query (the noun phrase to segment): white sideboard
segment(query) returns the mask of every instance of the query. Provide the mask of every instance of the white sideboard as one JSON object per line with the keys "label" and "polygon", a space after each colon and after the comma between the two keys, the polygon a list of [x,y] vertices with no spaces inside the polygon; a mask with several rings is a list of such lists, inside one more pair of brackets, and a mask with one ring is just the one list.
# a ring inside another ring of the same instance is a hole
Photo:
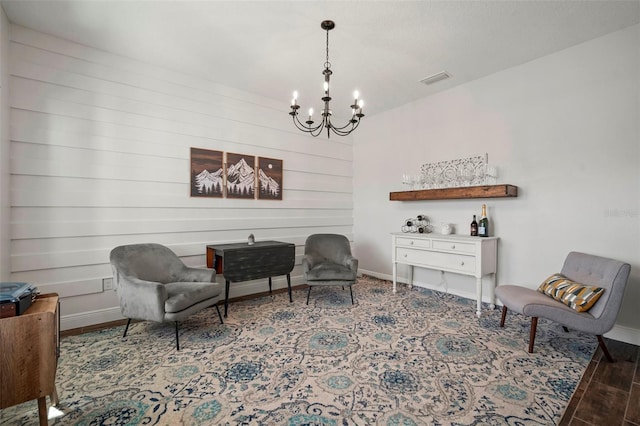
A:
{"label": "white sideboard", "polygon": [[407,278],[409,285],[413,285],[413,266],[472,276],[476,278],[477,317],[481,316],[482,286],[482,276],[490,276],[489,297],[491,309],[495,309],[495,296],[494,292],[496,283],[497,257],[497,237],[476,237],[456,235],[397,233],[392,233],[393,290],[394,294],[396,292],[397,274],[397,263],[409,265]]}

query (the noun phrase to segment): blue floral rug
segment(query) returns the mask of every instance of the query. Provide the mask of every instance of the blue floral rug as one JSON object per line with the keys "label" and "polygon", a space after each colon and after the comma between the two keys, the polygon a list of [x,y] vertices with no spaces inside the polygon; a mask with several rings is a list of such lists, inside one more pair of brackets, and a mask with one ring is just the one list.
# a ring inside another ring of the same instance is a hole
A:
{"label": "blue floral rug", "polygon": [[[475,301],[425,289],[400,285],[398,293],[393,295],[390,282],[364,276],[353,287],[356,304],[352,306],[348,288],[313,288],[309,306],[305,305],[306,291],[295,291],[293,304],[284,293],[232,304],[224,325],[220,325],[215,309],[208,309],[181,324],[181,351],[175,351],[174,324],[134,323],[123,340],[121,327],[62,339],[57,379],[61,416],[49,423],[77,425],[491,425],[557,425],[597,346],[595,337],[564,330],[559,326],[540,319],[534,355],[527,352],[529,320],[510,312],[504,329],[499,328],[500,310],[489,311],[485,305],[482,318],[475,317]],[[0,423],[13,425],[38,424],[37,405],[34,401],[1,411]]]}

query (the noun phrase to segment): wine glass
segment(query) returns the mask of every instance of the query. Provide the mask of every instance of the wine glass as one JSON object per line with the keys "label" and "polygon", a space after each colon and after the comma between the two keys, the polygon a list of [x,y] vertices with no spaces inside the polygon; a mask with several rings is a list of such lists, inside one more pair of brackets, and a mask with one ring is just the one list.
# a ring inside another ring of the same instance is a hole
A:
{"label": "wine glass", "polygon": [[488,184],[493,185],[497,184],[498,170],[497,166],[489,165],[487,165],[486,169],[486,173]]}
{"label": "wine glass", "polygon": [[411,183],[409,174],[402,174],[402,183],[405,190],[410,190],[410,185]]}

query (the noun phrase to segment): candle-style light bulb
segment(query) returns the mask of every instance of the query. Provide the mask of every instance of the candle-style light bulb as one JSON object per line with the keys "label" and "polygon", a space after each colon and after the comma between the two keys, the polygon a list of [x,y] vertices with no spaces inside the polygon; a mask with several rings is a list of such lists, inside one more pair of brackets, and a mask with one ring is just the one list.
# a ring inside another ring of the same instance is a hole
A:
{"label": "candle-style light bulb", "polygon": [[311,118],[313,114],[313,108],[309,108],[309,117]]}
{"label": "candle-style light bulb", "polygon": [[298,96],[298,92],[296,91],[294,91],[293,94],[293,99],[296,100],[297,100]]}
{"label": "candle-style light bulb", "polygon": [[355,100],[357,101],[359,97],[359,91],[355,90],[353,94]]}
{"label": "candle-style light bulb", "polygon": [[328,92],[329,87],[329,83],[325,81],[323,84],[323,88],[326,94],[327,90]]}
{"label": "candle-style light bulb", "polygon": [[361,98],[358,103],[359,108],[361,111],[364,105],[364,102]]}

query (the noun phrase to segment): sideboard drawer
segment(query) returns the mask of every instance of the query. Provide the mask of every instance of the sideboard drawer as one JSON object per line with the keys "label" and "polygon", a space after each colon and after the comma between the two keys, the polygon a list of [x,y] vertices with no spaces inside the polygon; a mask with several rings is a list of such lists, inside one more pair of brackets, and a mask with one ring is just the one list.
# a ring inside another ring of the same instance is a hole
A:
{"label": "sideboard drawer", "polygon": [[413,238],[396,238],[396,244],[400,246],[407,246],[421,248],[431,248],[431,240],[427,239]]}
{"label": "sideboard drawer", "polygon": [[437,269],[443,269],[464,272],[472,274],[475,272],[476,264],[476,258],[473,256],[455,254],[398,247],[396,250],[396,258],[398,262],[418,265],[422,265]]}
{"label": "sideboard drawer", "polygon": [[441,250],[447,250],[466,253],[475,253],[475,244],[462,242],[451,241],[451,240],[447,241],[433,240],[433,248]]}

